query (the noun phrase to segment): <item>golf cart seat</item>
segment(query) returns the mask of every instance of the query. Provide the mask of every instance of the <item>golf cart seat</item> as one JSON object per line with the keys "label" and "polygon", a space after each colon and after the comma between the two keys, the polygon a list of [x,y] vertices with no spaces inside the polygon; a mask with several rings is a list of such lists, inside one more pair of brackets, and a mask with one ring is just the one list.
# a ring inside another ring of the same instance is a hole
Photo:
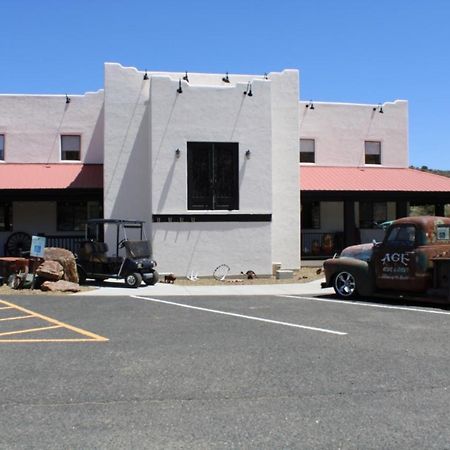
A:
{"label": "golf cart seat", "polygon": [[93,262],[107,262],[108,260],[107,256],[108,248],[107,244],[103,242],[85,241],[80,244],[80,248],[78,256],[80,260],[88,261]]}
{"label": "golf cart seat", "polygon": [[127,257],[135,259],[146,258],[151,258],[151,246],[149,241],[145,240],[140,240],[134,241],[128,240],[123,242],[123,247],[125,248]]}

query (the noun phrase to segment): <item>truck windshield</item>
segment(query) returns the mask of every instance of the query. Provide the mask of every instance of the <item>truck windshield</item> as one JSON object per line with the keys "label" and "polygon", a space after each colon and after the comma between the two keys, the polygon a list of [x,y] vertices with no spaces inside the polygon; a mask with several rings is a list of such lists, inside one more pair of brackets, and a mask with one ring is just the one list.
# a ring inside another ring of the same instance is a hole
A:
{"label": "truck windshield", "polygon": [[404,225],[402,226],[395,226],[391,229],[387,238],[387,242],[394,245],[399,245],[414,246],[416,239],[416,231],[414,225]]}

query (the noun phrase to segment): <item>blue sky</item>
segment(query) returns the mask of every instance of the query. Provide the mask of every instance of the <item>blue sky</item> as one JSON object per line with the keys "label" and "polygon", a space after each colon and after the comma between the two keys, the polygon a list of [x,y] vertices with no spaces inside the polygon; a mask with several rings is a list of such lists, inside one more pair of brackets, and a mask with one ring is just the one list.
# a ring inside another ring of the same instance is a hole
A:
{"label": "blue sky", "polygon": [[277,1],[255,0],[163,0],[157,1],[119,0],[2,0],[1,5],[0,49],[2,57],[0,67],[0,93],[81,93],[103,88],[103,62],[116,62],[141,69],[198,72],[262,73],[290,68],[300,69],[302,98],[307,100],[365,103],[374,103],[403,99],[409,100],[410,148],[410,164],[450,170],[450,0],[281,0]]}

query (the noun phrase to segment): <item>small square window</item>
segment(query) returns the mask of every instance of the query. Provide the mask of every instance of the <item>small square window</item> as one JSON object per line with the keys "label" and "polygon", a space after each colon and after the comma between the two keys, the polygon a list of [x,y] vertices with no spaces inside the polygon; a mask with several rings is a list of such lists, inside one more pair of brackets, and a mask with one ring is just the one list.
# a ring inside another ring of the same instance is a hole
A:
{"label": "small square window", "polygon": [[315,161],[315,140],[313,139],[300,139],[300,156],[299,161],[302,163],[314,163]]}
{"label": "small square window", "polygon": [[5,138],[4,134],[0,134],[0,160],[4,160],[4,148]]}
{"label": "small square window", "polygon": [[81,137],[78,135],[61,135],[61,160],[80,160]]}
{"label": "small square window", "polygon": [[450,240],[450,226],[446,225],[437,225],[436,236],[437,240]]}
{"label": "small square window", "polygon": [[365,141],[365,164],[381,164],[381,142],[377,141]]}

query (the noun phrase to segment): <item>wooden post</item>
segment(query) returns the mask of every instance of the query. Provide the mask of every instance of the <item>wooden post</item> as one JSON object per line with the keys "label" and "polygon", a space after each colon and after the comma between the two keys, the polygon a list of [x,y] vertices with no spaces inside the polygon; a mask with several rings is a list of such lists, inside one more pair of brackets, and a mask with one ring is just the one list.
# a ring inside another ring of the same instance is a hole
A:
{"label": "wooden post", "polygon": [[408,215],[408,202],[404,201],[397,201],[396,204],[396,219],[409,216]]}
{"label": "wooden post", "polygon": [[435,215],[438,216],[445,216],[445,205],[442,203],[436,203],[435,206]]}
{"label": "wooden post", "polygon": [[344,203],[344,245],[345,247],[356,244],[356,235],[355,214],[355,210],[354,201],[349,200],[345,200]]}

